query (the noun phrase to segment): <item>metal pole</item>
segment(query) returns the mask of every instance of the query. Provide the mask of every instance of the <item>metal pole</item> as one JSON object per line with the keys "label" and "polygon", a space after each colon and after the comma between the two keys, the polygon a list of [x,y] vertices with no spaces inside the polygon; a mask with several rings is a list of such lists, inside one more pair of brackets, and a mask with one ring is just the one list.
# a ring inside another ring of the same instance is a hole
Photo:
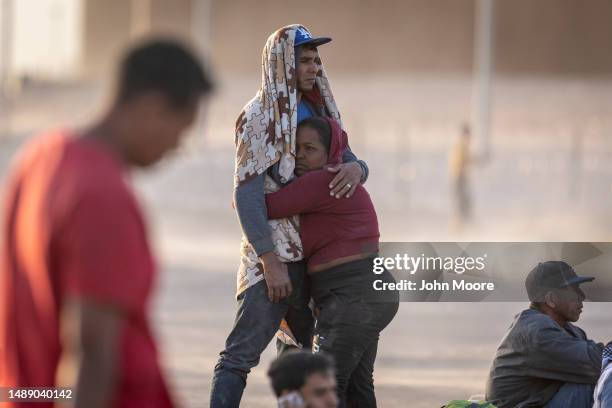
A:
{"label": "metal pole", "polygon": [[483,159],[487,159],[490,153],[491,115],[493,98],[492,97],[492,79],[494,67],[494,0],[476,0],[476,9],[474,45],[474,57],[472,97],[472,121],[473,133],[479,147],[479,154]]}
{"label": "metal pole", "polygon": [[569,181],[568,185],[569,189],[568,190],[569,201],[574,204],[581,204],[582,192],[581,174],[583,158],[583,131],[576,125],[571,134],[571,138],[568,159]]}
{"label": "metal pole", "polygon": [[206,53],[210,44],[210,31],[211,9],[211,0],[192,0],[192,33],[195,45],[200,53]]}
{"label": "metal pole", "polygon": [[131,5],[130,30],[130,34],[132,38],[140,37],[149,33],[151,29],[152,17],[151,0],[131,0]]}

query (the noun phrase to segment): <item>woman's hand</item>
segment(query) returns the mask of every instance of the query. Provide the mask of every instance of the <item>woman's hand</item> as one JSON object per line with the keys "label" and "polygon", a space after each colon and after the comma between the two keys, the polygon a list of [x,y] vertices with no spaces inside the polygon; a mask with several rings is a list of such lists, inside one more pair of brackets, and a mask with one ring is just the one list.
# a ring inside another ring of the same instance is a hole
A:
{"label": "woman's hand", "polygon": [[351,197],[355,191],[357,186],[361,183],[363,172],[361,165],[357,162],[350,162],[337,165],[332,167],[328,167],[327,170],[337,174],[331,182],[329,186],[330,190],[330,195],[334,196],[338,199],[344,196],[347,198]]}

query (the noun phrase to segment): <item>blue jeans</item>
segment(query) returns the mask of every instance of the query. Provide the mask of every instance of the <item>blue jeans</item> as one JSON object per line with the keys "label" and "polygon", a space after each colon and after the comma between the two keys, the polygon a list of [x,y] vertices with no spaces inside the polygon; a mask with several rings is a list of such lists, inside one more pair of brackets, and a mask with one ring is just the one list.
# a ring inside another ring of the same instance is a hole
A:
{"label": "blue jeans", "polygon": [[612,408],[612,375],[608,376],[604,379],[603,374],[598,383],[599,393],[595,402],[594,403],[594,407],[601,408]]}
{"label": "blue jeans", "polygon": [[[220,353],[220,357],[214,371],[210,401],[210,408],[235,408],[239,407],[248,374],[259,362],[261,354],[273,338],[280,325],[281,320],[285,318],[297,340],[306,349],[310,349],[312,345],[312,334],[314,327],[314,321],[311,311],[308,307],[310,297],[309,286],[306,282],[306,270],[304,262],[296,262],[287,264],[294,291],[290,297],[279,303],[269,302],[266,282],[262,281],[249,288],[238,297],[238,310],[233,328],[226,341],[225,349]],[[279,351],[283,351],[284,347],[278,347]]]}
{"label": "blue jeans", "polygon": [[545,408],[591,408],[593,405],[593,400],[594,386],[589,384],[565,383],[546,405]]}

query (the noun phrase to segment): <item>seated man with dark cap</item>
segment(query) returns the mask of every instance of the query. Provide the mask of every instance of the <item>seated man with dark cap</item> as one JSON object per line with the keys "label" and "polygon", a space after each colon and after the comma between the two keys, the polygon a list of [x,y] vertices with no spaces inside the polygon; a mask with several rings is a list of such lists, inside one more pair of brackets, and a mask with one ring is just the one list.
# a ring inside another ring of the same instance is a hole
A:
{"label": "seated man with dark cap", "polygon": [[593,390],[600,374],[603,345],[589,340],[584,331],[571,323],[579,320],[585,295],[578,285],[591,281],[595,278],[578,276],[571,266],[561,261],[549,261],[538,264],[529,274],[525,283],[531,306],[518,314],[498,347],[487,382],[486,399],[500,408],[544,407],[549,408],[569,407],[574,408],[593,407]]}

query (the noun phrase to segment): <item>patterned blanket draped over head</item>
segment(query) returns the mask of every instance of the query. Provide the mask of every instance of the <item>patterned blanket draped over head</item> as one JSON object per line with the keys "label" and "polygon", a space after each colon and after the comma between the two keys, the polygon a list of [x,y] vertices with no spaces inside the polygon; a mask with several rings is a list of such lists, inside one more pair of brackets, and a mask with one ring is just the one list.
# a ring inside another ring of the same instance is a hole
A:
{"label": "patterned blanket draped over head", "polygon": [[[256,95],[243,109],[236,122],[236,158],[234,184],[238,186],[267,171],[270,167],[278,163],[278,170],[281,182],[285,183],[292,179],[295,163],[295,153],[297,118],[297,84],[294,43],[296,30],[305,28],[296,24],[281,28],[268,38],[262,54],[262,85]],[[277,256],[284,262],[300,261],[304,256],[298,230],[298,216],[288,219],[268,220]],[[237,296],[245,290],[263,279],[263,269],[255,252],[244,236],[241,247],[241,261],[237,278]],[[322,103],[328,114],[340,123],[340,116],[325,71],[321,65],[316,82]],[[264,188],[266,193],[277,191],[280,187],[270,176],[266,175]]]}

